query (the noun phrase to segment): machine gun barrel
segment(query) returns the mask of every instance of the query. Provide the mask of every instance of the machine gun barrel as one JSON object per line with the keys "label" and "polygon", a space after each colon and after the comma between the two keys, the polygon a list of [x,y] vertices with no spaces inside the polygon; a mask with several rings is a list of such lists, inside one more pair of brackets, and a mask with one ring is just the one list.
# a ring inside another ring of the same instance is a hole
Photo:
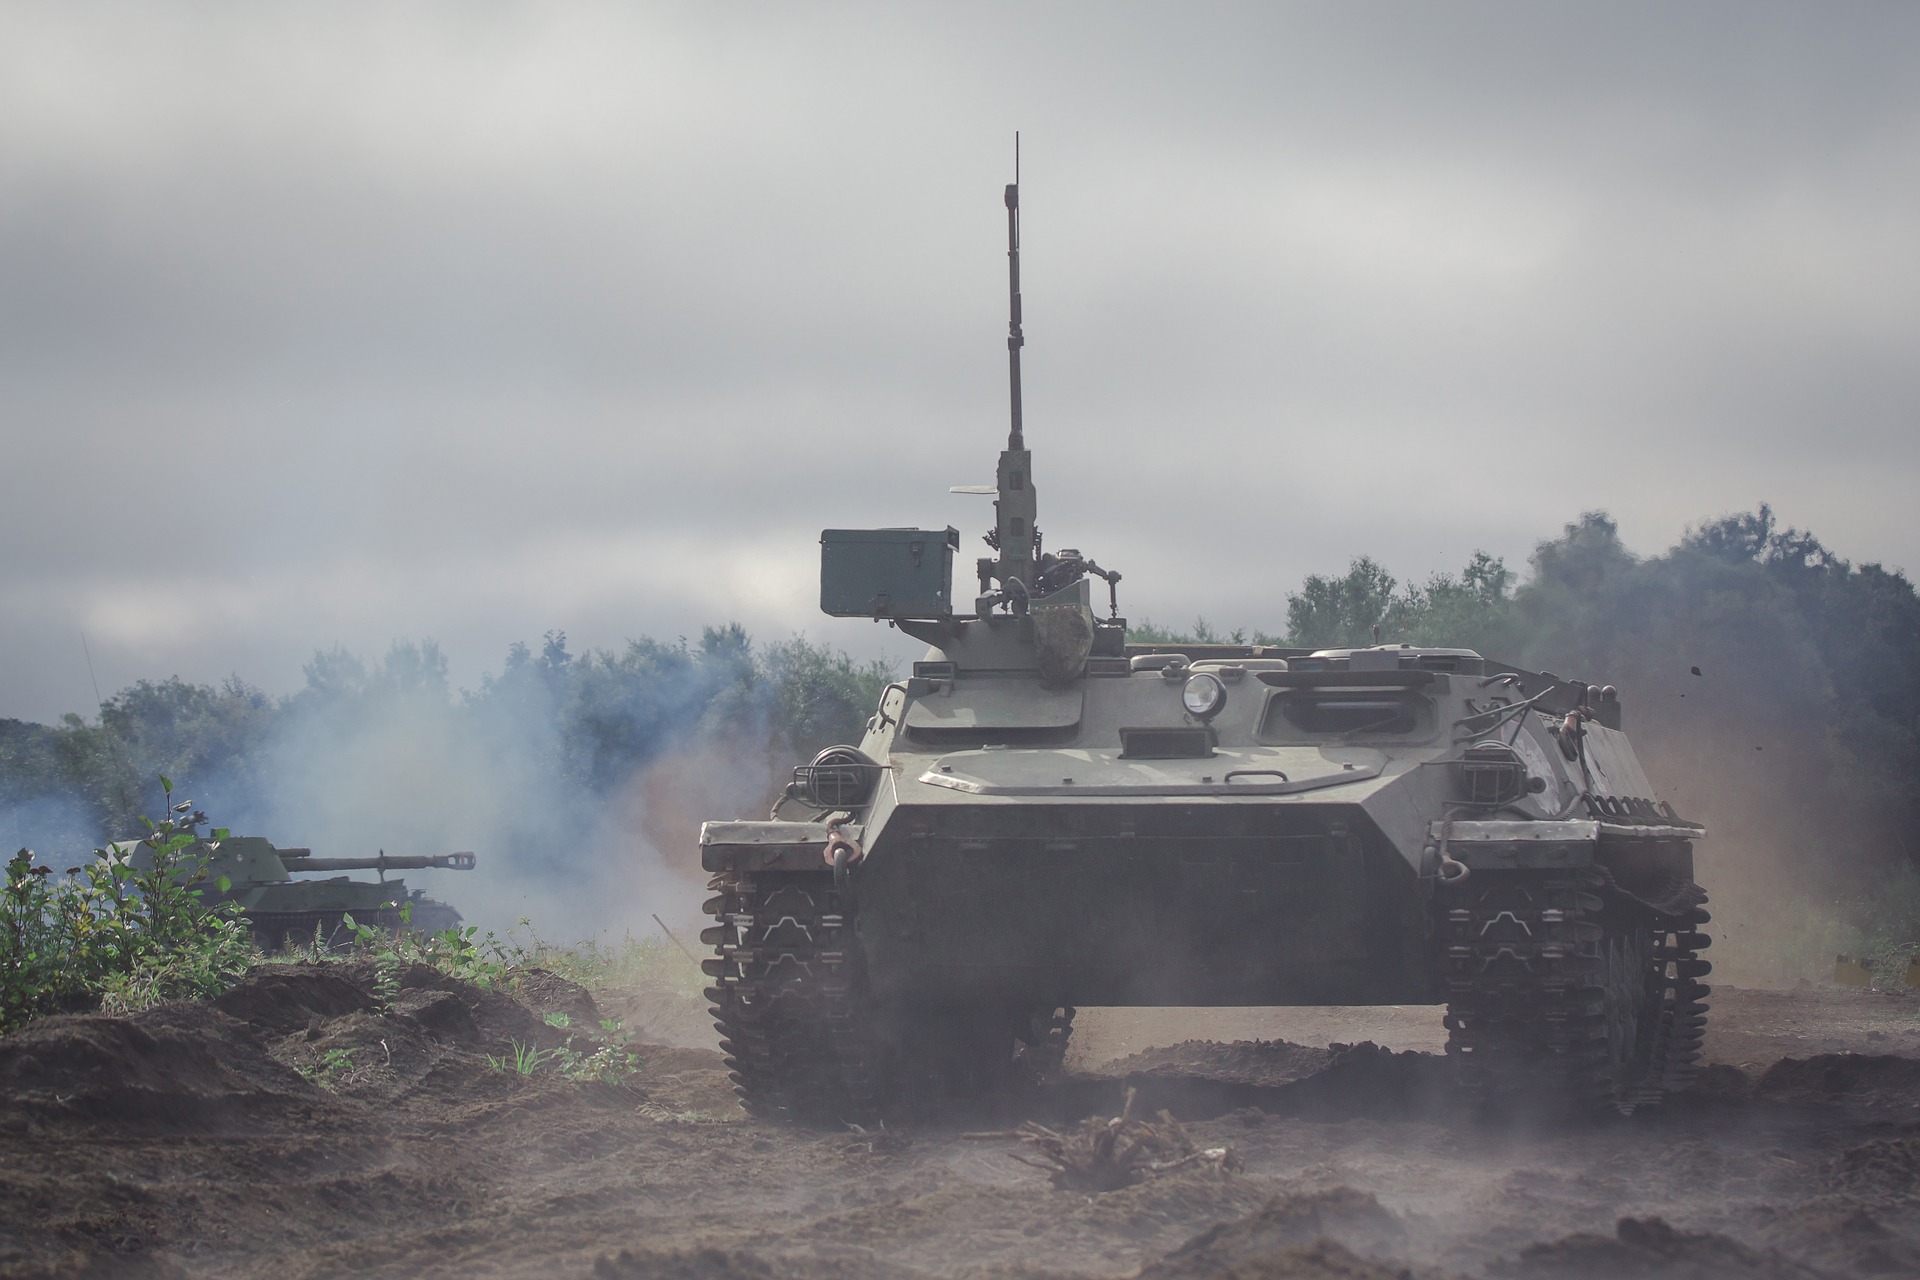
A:
{"label": "machine gun barrel", "polygon": [[371,858],[315,858],[305,851],[282,850],[281,861],[287,872],[314,871],[391,870],[438,869],[472,870],[478,860],[473,852],[462,851],[443,854],[390,856],[383,853]]}
{"label": "machine gun barrel", "polygon": [[1011,424],[1008,450],[1024,450],[1023,417],[1020,353],[1024,343],[1020,280],[1018,225],[1018,137],[1016,133],[1016,181],[1005,188],[1004,202],[1007,211],[1009,275],[1009,325],[1008,338]]}

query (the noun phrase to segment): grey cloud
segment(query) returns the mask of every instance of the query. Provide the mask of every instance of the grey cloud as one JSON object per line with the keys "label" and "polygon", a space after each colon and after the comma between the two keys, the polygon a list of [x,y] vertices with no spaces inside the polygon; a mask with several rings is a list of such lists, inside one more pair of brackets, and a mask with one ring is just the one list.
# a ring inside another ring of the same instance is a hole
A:
{"label": "grey cloud", "polygon": [[1278,626],[1289,585],[1367,550],[1414,578],[1485,548],[1515,560],[1583,508],[1609,507],[1634,545],[1654,551],[1699,517],[1767,500],[1855,558],[1920,563],[1911,517],[1920,315],[1920,94],[1909,71],[1920,18],[1897,7],[1829,14],[1785,6],[992,7],[675,10],[619,6],[211,7],[182,4],[0,9],[0,416],[8,446],[0,713],[44,717],[91,701],[73,649],[89,627],[108,687],[141,675],[241,673],[285,689],[314,645],[437,635],[469,684],[515,640],[560,625],[588,644],[739,616],[765,635],[796,627],[864,651],[896,641],[810,613],[809,547],[823,524],[985,523],[944,487],[987,477],[1004,415],[1001,184],[1013,127],[1025,129],[1029,412],[1049,535],[1124,568],[1130,613]]}

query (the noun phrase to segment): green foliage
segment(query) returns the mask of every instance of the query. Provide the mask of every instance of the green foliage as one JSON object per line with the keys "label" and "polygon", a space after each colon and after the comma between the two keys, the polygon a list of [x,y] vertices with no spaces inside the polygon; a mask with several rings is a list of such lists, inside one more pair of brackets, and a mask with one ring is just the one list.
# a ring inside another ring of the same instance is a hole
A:
{"label": "green foliage", "polygon": [[[390,932],[358,921],[348,912],[341,918],[354,955],[375,962],[375,993],[386,1008],[399,993],[399,975],[406,967],[417,964],[432,967],[447,975],[489,990],[510,987],[517,970],[531,964],[529,950],[488,930],[483,936],[477,926],[461,926],[424,934],[403,928],[411,915],[410,904],[401,905],[403,930]],[[272,961],[315,963],[339,958],[317,930],[312,946],[273,957]]]}
{"label": "green foliage", "polygon": [[831,743],[859,740],[866,718],[873,712],[886,685],[895,678],[891,667],[878,659],[859,664],[842,652],[797,637],[766,649],[759,664],[769,691],[769,725],[775,737],[797,757],[810,757]]}
{"label": "green foliage", "polygon": [[1372,631],[1391,622],[1399,602],[1395,599],[1396,580],[1369,557],[1356,558],[1343,578],[1309,575],[1299,592],[1288,596],[1289,637],[1297,646],[1309,648],[1368,645],[1376,642]]}
{"label": "green foliage", "polygon": [[1500,559],[1478,551],[1458,575],[1436,573],[1423,584],[1403,586],[1370,556],[1357,557],[1343,576],[1309,575],[1298,592],[1288,594],[1288,635],[1278,636],[1237,628],[1222,633],[1201,616],[1184,632],[1145,621],[1129,625],[1128,642],[1140,644],[1257,644],[1310,649],[1366,646],[1378,642],[1481,648],[1504,652],[1514,640],[1514,574]]}
{"label": "green foliage", "polygon": [[[161,820],[141,819],[148,833],[142,840],[98,849],[94,859],[59,878],[24,848],[8,860],[5,890],[0,892],[0,1031],[43,1013],[102,1005],[120,1011],[141,1008],[166,999],[217,994],[244,972],[254,955],[249,932],[231,905],[207,906],[194,887],[207,876],[205,846],[195,832],[206,818],[189,803],[172,804],[172,782],[159,778],[166,804]],[[225,839],[225,829],[216,829],[208,840]]]}
{"label": "green foliage", "polygon": [[408,934],[399,943],[404,953],[453,977],[487,989],[497,989],[507,981],[513,968],[524,961],[525,951],[509,940],[501,940],[491,930],[482,935],[477,926],[455,927],[425,935]]}
{"label": "green foliage", "polygon": [[563,1076],[574,1081],[620,1084],[638,1072],[642,1066],[641,1056],[629,1049],[624,1038],[600,1044],[589,1053],[575,1051],[572,1039],[559,1052],[558,1069]]}
{"label": "green foliage", "polygon": [[299,1074],[319,1087],[332,1091],[339,1088],[356,1067],[354,1058],[357,1049],[349,1047],[334,1047],[326,1050],[318,1062],[308,1067],[299,1068]]}
{"label": "green foliage", "polygon": [[563,1045],[545,1049],[514,1039],[509,1040],[510,1053],[503,1055],[487,1055],[489,1064],[496,1070],[529,1077],[545,1069],[570,1080],[619,1084],[640,1070],[641,1058],[629,1048],[624,1035],[610,1030],[607,1039],[583,1051],[575,1047],[575,1037],[570,1037]]}
{"label": "green foliage", "polygon": [[487,1055],[490,1065],[496,1070],[513,1072],[522,1076],[531,1076],[543,1065],[551,1061],[558,1053],[557,1049],[542,1050],[531,1044],[523,1043],[516,1038],[509,1041],[511,1054],[503,1056]]}
{"label": "green foliage", "polygon": [[1400,588],[1395,578],[1368,556],[1355,559],[1344,577],[1308,576],[1299,592],[1288,596],[1289,644],[1305,648],[1359,647],[1379,642],[1464,647],[1496,647],[1507,629],[1514,575],[1501,560],[1479,551],[1457,577],[1437,572],[1423,585]]}
{"label": "green foliage", "polygon": [[[1224,635],[1217,633],[1205,617],[1197,617],[1190,631],[1182,632],[1144,620],[1129,625],[1127,638],[1129,643],[1153,645],[1168,644],[1244,644],[1249,642],[1246,631],[1238,629]],[[1250,643],[1263,644],[1281,642],[1256,634]]]}

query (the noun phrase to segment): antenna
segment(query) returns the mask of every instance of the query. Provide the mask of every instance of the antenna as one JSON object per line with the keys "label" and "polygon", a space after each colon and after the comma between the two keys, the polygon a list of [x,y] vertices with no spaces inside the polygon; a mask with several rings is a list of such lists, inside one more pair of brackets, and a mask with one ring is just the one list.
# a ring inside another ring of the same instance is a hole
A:
{"label": "antenna", "polygon": [[[1011,427],[1007,448],[1000,455],[996,476],[995,527],[986,540],[997,554],[995,559],[978,562],[982,594],[978,607],[983,618],[996,603],[1006,603],[1015,613],[1024,613],[1028,594],[1037,581],[1039,536],[1035,527],[1036,499],[1030,473],[1031,459],[1023,438],[1020,353],[1024,344],[1021,310],[1018,213],[1019,135],[1015,134],[1015,181],[1005,187],[1008,234],[1010,316],[1008,333]],[[996,580],[1001,588],[997,593],[989,589]]]}
{"label": "antenna", "polygon": [[91,658],[90,649],[84,628],[80,633],[86,663],[96,700],[96,704],[103,702]]}
{"label": "antenna", "polygon": [[1004,189],[1008,223],[1010,311],[1008,345],[1009,355],[1011,426],[1008,448],[1012,450],[1024,450],[1020,351],[1024,344],[1022,327],[1019,254],[1018,202],[1019,176],[1019,134],[1015,132],[1015,180]]}

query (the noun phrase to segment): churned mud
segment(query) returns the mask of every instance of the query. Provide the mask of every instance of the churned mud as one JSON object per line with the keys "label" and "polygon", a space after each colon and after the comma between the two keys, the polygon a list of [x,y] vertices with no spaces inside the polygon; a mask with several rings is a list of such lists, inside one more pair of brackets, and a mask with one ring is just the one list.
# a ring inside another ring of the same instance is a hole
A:
{"label": "churned mud", "polygon": [[[904,1130],[791,1131],[745,1118],[691,1010],[660,996],[595,1000],[568,982],[537,974],[512,995],[480,990],[423,968],[381,975],[369,968],[271,966],[212,1004],[164,1006],[133,1017],[54,1017],[0,1039],[0,1275],[93,1276],[909,1277],[1478,1277],[1499,1278],[1896,1276],[1920,1270],[1920,1000],[1858,991],[1716,992],[1710,1068],[1692,1094],[1656,1112],[1576,1121],[1510,1106],[1475,1112],[1454,1096],[1438,1055],[1437,1011],[1090,1011],[1066,1075],[1004,1104]],[[1117,1114],[1130,1087],[1140,1114],[1166,1109],[1197,1145],[1234,1154],[1095,1195],[1055,1187],[1010,1134],[1028,1119],[1064,1131],[1088,1116]],[[513,1053],[594,1050],[610,1013],[670,1044],[638,1044],[639,1072],[620,1083],[570,1081],[542,1064],[521,1075]]]}

